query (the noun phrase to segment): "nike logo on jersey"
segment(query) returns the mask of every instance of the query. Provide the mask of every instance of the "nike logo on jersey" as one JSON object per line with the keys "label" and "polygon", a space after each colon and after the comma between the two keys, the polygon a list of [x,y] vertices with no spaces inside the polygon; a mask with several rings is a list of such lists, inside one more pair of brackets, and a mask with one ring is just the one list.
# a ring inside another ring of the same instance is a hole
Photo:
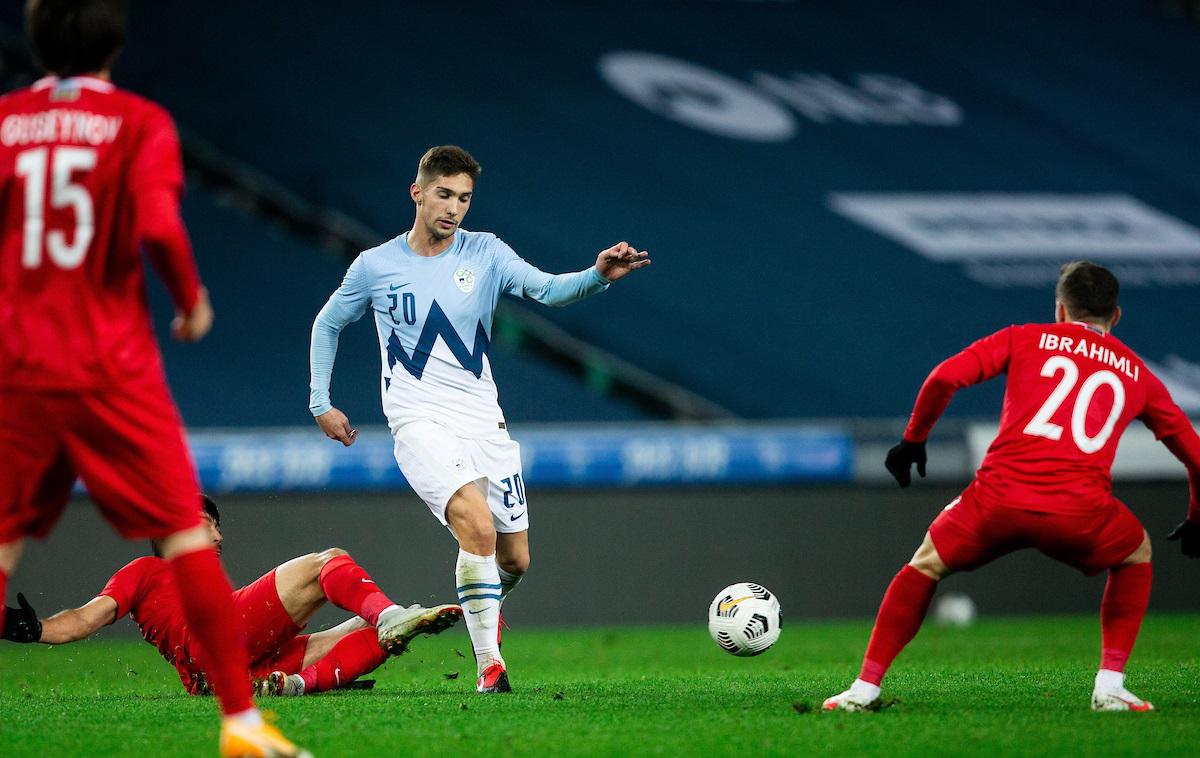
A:
{"label": "nike logo on jersey", "polygon": [[389,291],[395,291],[405,286],[406,285],[402,284],[400,285],[390,285],[389,287]]}
{"label": "nike logo on jersey", "polygon": [[372,580],[367,578],[361,578],[360,581],[362,583],[369,583],[374,584],[376,583]]}
{"label": "nike logo on jersey", "polygon": [[484,357],[489,351],[490,342],[482,322],[477,322],[474,346],[469,350],[438,303],[434,299],[411,357],[404,348],[394,328],[387,342],[388,368],[392,370],[397,363],[402,364],[407,372],[420,381],[438,336],[442,339],[462,368],[472,373],[477,379],[481,377]]}

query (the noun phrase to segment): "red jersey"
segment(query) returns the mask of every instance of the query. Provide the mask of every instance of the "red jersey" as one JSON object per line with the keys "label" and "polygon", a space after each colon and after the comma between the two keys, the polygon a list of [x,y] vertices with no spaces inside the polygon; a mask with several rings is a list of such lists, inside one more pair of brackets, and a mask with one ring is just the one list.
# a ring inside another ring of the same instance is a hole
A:
{"label": "red jersey", "polygon": [[163,108],[94,77],[63,78],[49,77],[0,99],[0,387],[61,390],[97,389],[163,372],[145,296],[141,251],[145,247],[180,310],[190,311],[198,299],[198,279],[191,250],[177,210],[183,179],[178,138],[172,120]]}
{"label": "red jersey", "polygon": [[155,646],[163,657],[176,668],[186,689],[194,695],[202,679],[200,666],[194,658],[191,633],[187,626],[176,584],[170,564],[164,559],[147,556],[132,561],[112,576],[100,594],[112,598],[117,604],[116,621],[128,613],[139,628],[145,640]]}
{"label": "red jersey", "polygon": [[923,385],[905,436],[910,441],[923,441],[957,389],[1007,373],[1007,383],[999,430],[976,475],[977,491],[982,497],[1026,510],[1069,514],[1087,512],[1108,504],[1111,496],[1111,468],[1121,435],[1132,420],[1139,419],[1187,465],[1193,488],[1192,511],[1197,512],[1197,482],[1200,478],[1200,441],[1187,417],[1137,355],[1115,337],[1088,323],[1014,325],[979,340],[937,367]]}

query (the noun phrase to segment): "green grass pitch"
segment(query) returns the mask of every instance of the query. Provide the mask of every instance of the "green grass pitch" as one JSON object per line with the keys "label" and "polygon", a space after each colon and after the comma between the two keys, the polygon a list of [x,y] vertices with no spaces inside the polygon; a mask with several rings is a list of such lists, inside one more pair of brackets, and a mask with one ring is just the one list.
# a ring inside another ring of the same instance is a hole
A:
{"label": "green grass pitch", "polygon": [[[591,755],[917,755],[1196,755],[1200,712],[1200,615],[1155,614],[1148,617],[1128,672],[1130,689],[1155,702],[1161,712],[1149,714],[1094,714],[1087,707],[1100,638],[1095,617],[1049,617],[988,620],[963,630],[927,627],[897,661],[884,692],[900,702],[875,714],[821,714],[818,704],[852,680],[870,628],[868,623],[788,623],[779,644],[759,658],[736,659],[711,643],[703,626],[580,630],[512,629],[504,642],[516,692],[510,696],[474,696],[473,667],[465,634],[459,627],[437,638],[417,640],[408,654],[384,664],[374,690],[267,701],[288,734],[319,756],[413,755],[552,756]],[[7,756],[190,756],[215,754],[216,722],[213,700],[186,696],[169,668],[145,642],[111,638],[55,648],[0,643],[0,754]]]}

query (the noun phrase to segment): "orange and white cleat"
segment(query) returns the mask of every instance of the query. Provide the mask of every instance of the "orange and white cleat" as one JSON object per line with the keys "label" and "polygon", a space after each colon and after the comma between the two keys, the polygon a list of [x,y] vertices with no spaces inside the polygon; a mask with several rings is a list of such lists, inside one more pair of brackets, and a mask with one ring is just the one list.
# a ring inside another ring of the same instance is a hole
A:
{"label": "orange and white cleat", "polygon": [[874,711],[879,710],[881,702],[878,696],[869,699],[851,689],[826,699],[821,706],[824,711],[833,711],[837,710],[853,712]]}
{"label": "orange and white cleat", "polygon": [[1104,690],[1097,689],[1092,692],[1091,707],[1093,711],[1102,712],[1115,712],[1122,711],[1143,712],[1154,711],[1155,709],[1152,703],[1142,700],[1123,687]]}
{"label": "orange and white cleat", "polygon": [[269,724],[248,725],[235,718],[225,718],[222,722],[219,744],[220,756],[224,758],[312,758],[312,754],[298,747],[285,738],[275,727]]}

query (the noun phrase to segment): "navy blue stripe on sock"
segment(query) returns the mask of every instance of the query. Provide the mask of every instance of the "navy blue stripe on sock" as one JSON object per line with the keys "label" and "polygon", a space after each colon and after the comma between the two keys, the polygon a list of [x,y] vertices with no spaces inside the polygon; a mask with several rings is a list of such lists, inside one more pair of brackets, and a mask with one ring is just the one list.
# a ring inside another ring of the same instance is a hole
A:
{"label": "navy blue stripe on sock", "polygon": [[483,595],[460,596],[460,604],[462,604],[472,600],[481,600],[490,599],[501,600],[501,594],[485,594]]}
{"label": "navy blue stripe on sock", "polygon": [[466,590],[477,589],[499,589],[502,584],[480,583],[476,583],[472,584],[469,584],[457,587],[457,592],[460,594]]}

